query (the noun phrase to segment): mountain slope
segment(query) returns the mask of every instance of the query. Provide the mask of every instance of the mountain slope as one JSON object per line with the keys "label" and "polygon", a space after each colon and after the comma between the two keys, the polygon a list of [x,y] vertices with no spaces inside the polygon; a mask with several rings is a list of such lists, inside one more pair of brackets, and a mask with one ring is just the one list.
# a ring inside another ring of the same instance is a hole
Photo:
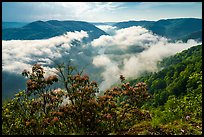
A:
{"label": "mountain slope", "polygon": [[30,23],[23,27],[19,28],[13,28],[3,29],[2,32],[2,39],[5,40],[28,40],[43,39],[50,38],[56,36],[61,35],[69,31],[73,32],[74,31],[82,31],[80,30],[87,31],[91,40],[99,37],[102,35],[106,35],[106,33],[93,25],[89,23],[81,21],[63,21],[51,20],[49,21],[44,22],[42,21],[38,21]]}
{"label": "mountain slope", "polygon": [[154,95],[154,97],[152,105],[159,106],[157,105],[162,105],[167,101],[168,97],[172,95],[179,96],[183,95],[187,93],[189,89],[190,86],[192,91],[193,90],[199,88],[197,87],[199,83],[196,83],[196,81],[191,81],[193,80],[189,78],[193,76],[193,75],[202,74],[202,45],[198,45],[175,55],[164,59],[163,61],[159,63],[159,67],[164,68],[159,72],[148,75],[135,80],[130,81],[132,84],[139,81],[143,81],[146,82],[149,87],[149,92]]}
{"label": "mountain slope", "polygon": [[195,39],[199,41],[202,41],[202,30],[198,31],[196,31],[189,34],[182,36],[184,37],[178,38],[184,41],[187,41],[189,39]]}
{"label": "mountain slope", "polygon": [[[136,21],[120,22],[113,25],[119,28],[125,28],[133,26],[142,26],[150,30],[158,35],[164,36],[173,40],[175,40],[185,35],[189,35],[193,33],[194,32],[202,30],[202,19],[190,18],[180,18],[176,19],[170,19],[154,21]],[[199,35],[195,35],[190,37],[197,39],[200,38],[201,40],[201,36]]]}

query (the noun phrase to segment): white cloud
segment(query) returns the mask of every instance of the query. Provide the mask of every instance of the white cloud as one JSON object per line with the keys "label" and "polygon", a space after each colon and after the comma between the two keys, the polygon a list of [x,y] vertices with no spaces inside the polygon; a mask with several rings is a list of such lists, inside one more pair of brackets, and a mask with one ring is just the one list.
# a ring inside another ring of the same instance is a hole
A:
{"label": "white cloud", "polygon": [[[84,37],[88,37],[88,36],[87,32],[83,31],[79,31],[81,32],[68,32],[64,35],[58,36],[52,38],[40,40],[13,40],[7,41],[3,40],[2,43],[2,57],[3,71],[20,74],[24,69],[30,69],[31,67],[30,63],[33,62],[41,62],[41,64],[46,64],[48,65],[52,62],[47,58],[60,58],[65,51],[69,51],[70,47],[72,46],[71,44],[72,40],[77,40],[81,41]],[[52,70],[53,72],[52,68],[47,67],[44,69],[48,70]]]}
{"label": "white cloud", "polygon": [[100,83],[99,88],[101,91],[107,90],[109,88],[114,84],[119,82],[120,69],[119,69],[117,64],[115,63],[111,63],[107,65],[105,71],[101,73],[101,77],[102,76],[104,81],[101,82],[103,83]]}
{"label": "white cloud", "polygon": [[140,26],[135,26],[131,27],[122,29],[116,31],[115,35],[111,36],[102,36],[97,39],[96,39],[92,42],[92,46],[96,47],[99,46],[116,46],[122,49],[125,49],[130,46],[135,45],[144,47],[145,46],[150,46],[151,44],[161,40],[163,40],[167,41],[167,39],[162,37],[156,36],[158,35],[153,35],[152,32],[148,31],[147,29],[143,28]]}
{"label": "white cloud", "polygon": [[130,78],[131,77],[137,77],[141,75],[141,73],[145,71],[152,72],[158,71],[157,62],[162,60],[165,57],[167,57],[175,54],[198,44],[197,42],[193,40],[190,40],[186,43],[181,42],[171,43],[166,43],[161,41],[152,46],[148,49],[138,54],[139,55],[132,56],[128,59],[124,59],[124,63],[123,61],[124,66],[121,73],[125,76]]}
{"label": "white cloud", "polygon": [[104,46],[109,46],[110,42],[111,43],[111,45],[114,40],[115,39],[111,36],[105,35],[100,36],[98,39],[95,39],[91,42],[92,46],[96,47],[99,46],[103,47]]}
{"label": "white cloud", "polygon": [[96,66],[99,67],[104,67],[105,69],[105,71],[101,73],[101,77],[102,76],[104,81],[100,84],[99,88],[101,89],[99,90],[105,90],[112,85],[117,82],[118,82],[118,75],[120,72],[120,71],[116,63],[112,61],[107,57],[109,56],[107,56],[103,54],[104,55],[99,55],[95,57],[94,58],[92,63]]}
{"label": "white cloud", "polygon": [[104,25],[99,25],[95,26],[102,30],[111,35],[115,34],[115,32],[117,29],[117,27],[116,26]]}
{"label": "white cloud", "polygon": [[105,66],[106,66],[106,65],[111,63],[111,60],[105,55],[98,55],[100,56],[96,56],[93,60],[93,64],[98,67]]}
{"label": "white cloud", "polygon": [[124,8],[122,3],[116,2],[118,3],[112,2],[39,2],[28,2],[30,3],[24,2],[20,2],[22,3],[17,3],[17,7],[21,10],[17,11],[22,13],[28,10],[30,16],[21,16],[19,17],[23,20],[29,21],[44,20],[42,19],[49,20],[78,20],[91,21],[97,19],[101,20],[99,19],[102,18],[98,16],[98,14],[102,15],[104,13],[108,14],[109,13],[114,11],[118,9]]}
{"label": "white cloud", "polygon": [[[158,71],[157,63],[164,58],[175,54],[196,45],[200,44],[193,40],[189,40],[185,43],[178,41],[174,43],[169,42],[166,38],[154,35],[149,31],[144,28],[140,27],[131,27],[126,29],[117,30],[116,34],[112,36],[102,36],[92,42],[92,47],[100,47],[100,51],[102,49],[107,50],[105,49],[112,48],[114,52],[114,50],[123,49],[127,48],[132,45],[135,46],[140,46],[145,47],[145,50],[139,53],[131,54],[126,53],[119,56],[113,54],[109,55],[104,52],[98,52],[102,54],[97,56],[93,58],[93,64],[98,67],[103,67],[106,69],[101,74],[103,81],[100,85],[100,90],[106,90],[112,85],[119,81],[119,77],[121,74],[128,78],[136,78],[140,76],[144,72],[154,72]],[[128,56],[125,55],[128,54]]]}

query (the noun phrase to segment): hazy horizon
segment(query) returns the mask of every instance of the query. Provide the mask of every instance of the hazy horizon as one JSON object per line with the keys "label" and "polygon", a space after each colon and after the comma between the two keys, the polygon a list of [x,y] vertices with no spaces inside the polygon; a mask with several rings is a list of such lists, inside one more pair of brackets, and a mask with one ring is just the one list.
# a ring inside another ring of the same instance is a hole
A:
{"label": "hazy horizon", "polygon": [[[179,18],[163,18],[156,20],[127,20],[128,21],[156,21],[170,19],[179,19],[190,18],[188,17],[181,18],[183,17]],[[51,21],[49,20],[34,20],[36,21],[26,22],[12,21],[3,21],[1,22],[6,22],[13,23],[11,22],[16,23],[29,23],[37,21],[44,21],[42,22]],[[107,21],[105,22],[95,22],[85,21],[83,22],[94,23],[118,23],[116,22]],[[60,21],[84,21],[82,20],[57,20]],[[125,21],[117,21],[120,22],[126,22],[126,20]],[[203,19],[201,18],[193,18],[196,19]],[[53,19],[51,20],[56,20],[54,19]]]}

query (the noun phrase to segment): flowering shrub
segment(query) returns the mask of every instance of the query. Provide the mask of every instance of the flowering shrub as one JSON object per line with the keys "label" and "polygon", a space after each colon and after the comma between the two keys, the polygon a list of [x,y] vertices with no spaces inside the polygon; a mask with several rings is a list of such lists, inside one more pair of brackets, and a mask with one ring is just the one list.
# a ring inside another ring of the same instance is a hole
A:
{"label": "flowering shrub", "polygon": [[54,75],[50,76],[47,78],[44,77],[44,73],[45,73],[43,68],[38,64],[34,64],[34,66],[32,68],[32,72],[30,72],[26,70],[25,69],[22,73],[23,76],[30,78],[27,81],[26,86],[27,84],[27,90],[26,90],[29,95],[32,94],[32,93],[41,95],[42,93],[46,92],[46,87],[47,87],[53,84],[53,83],[58,81],[58,80],[57,76]]}
{"label": "flowering shrub", "polygon": [[117,133],[121,130],[127,130],[134,124],[138,121],[151,118],[150,117],[149,111],[145,111],[140,108],[143,102],[144,102],[150,98],[150,95],[148,94],[146,84],[141,82],[131,87],[129,83],[124,83],[125,78],[121,74],[120,78],[122,83],[121,87],[115,87],[106,91],[105,92],[103,96],[99,96],[98,99],[99,106],[102,106],[99,113],[100,117],[100,121],[99,125],[103,125],[97,129],[101,131],[98,133],[108,133],[112,132]]}
{"label": "flowering shrub", "polygon": [[[150,115],[148,111],[143,110],[140,108],[143,102],[151,98],[147,91],[147,87],[145,83],[139,83],[133,86],[128,83],[124,83],[125,79],[121,74],[120,78],[122,83],[121,86],[115,87],[104,92],[104,95],[100,96],[96,96],[96,93],[99,93],[98,84],[94,81],[90,81],[89,76],[78,72],[74,74],[74,67],[67,65],[69,66],[57,65],[58,74],[45,78],[43,69],[39,64],[35,64],[33,67],[31,72],[24,70],[22,75],[28,78],[26,91],[19,92],[14,99],[10,101],[2,107],[2,128],[3,134],[76,134],[101,134],[118,133],[122,130],[126,130],[138,121],[150,119]],[[50,86],[58,81],[63,83],[65,89],[51,89]]]}
{"label": "flowering shrub", "polygon": [[[33,67],[31,72],[24,70],[22,74],[28,78],[26,90],[20,91],[14,98],[3,105],[2,110],[2,134],[9,135],[51,135],[53,134],[58,135],[81,134],[87,135],[128,134],[164,135],[169,134],[198,134],[202,133],[202,123],[200,119],[202,114],[199,107],[202,102],[202,99],[200,95],[202,92],[202,85],[199,86],[198,89],[191,91],[186,95],[180,98],[172,98],[167,101],[163,108],[149,109],[151,112],[145,110],[143,105],[151,98],[146,84],[142,82],[132,85],[126,81],[124,76],[120,75],[121,84],[107,90],[101,95],[95,95],[99,92],[98,85],[95,81],[91,81],[88,76],[76,71],[74,67],[70,66],[57,65],[58,74],[47,77],[45,77],[43,68],[40,65],[36,64]],[[64,89],[59,88],[53,89],[50,87],[56,82],[60,82],[64,85]],[[192,103],[188,100],[198,100]],[[197,112],[195,114],[190,111]],[[181,105],[177,106],[178,102]]]}

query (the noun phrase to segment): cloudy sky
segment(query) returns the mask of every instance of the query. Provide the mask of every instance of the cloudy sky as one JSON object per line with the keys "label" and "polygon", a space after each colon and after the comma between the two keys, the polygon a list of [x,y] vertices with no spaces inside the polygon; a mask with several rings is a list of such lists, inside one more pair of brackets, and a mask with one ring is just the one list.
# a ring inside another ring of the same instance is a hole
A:
{"label": "cloudy sky", "polygon": [[44,20],[42,21],[51,20],[78,20],[92,22],[112,22],[134,20],[156,20],[168,18],[182,18],[189,17],[198,18],[202,18],[202,2],[2,2],[2,20],[5,21],[30,22],[38,20]]}

